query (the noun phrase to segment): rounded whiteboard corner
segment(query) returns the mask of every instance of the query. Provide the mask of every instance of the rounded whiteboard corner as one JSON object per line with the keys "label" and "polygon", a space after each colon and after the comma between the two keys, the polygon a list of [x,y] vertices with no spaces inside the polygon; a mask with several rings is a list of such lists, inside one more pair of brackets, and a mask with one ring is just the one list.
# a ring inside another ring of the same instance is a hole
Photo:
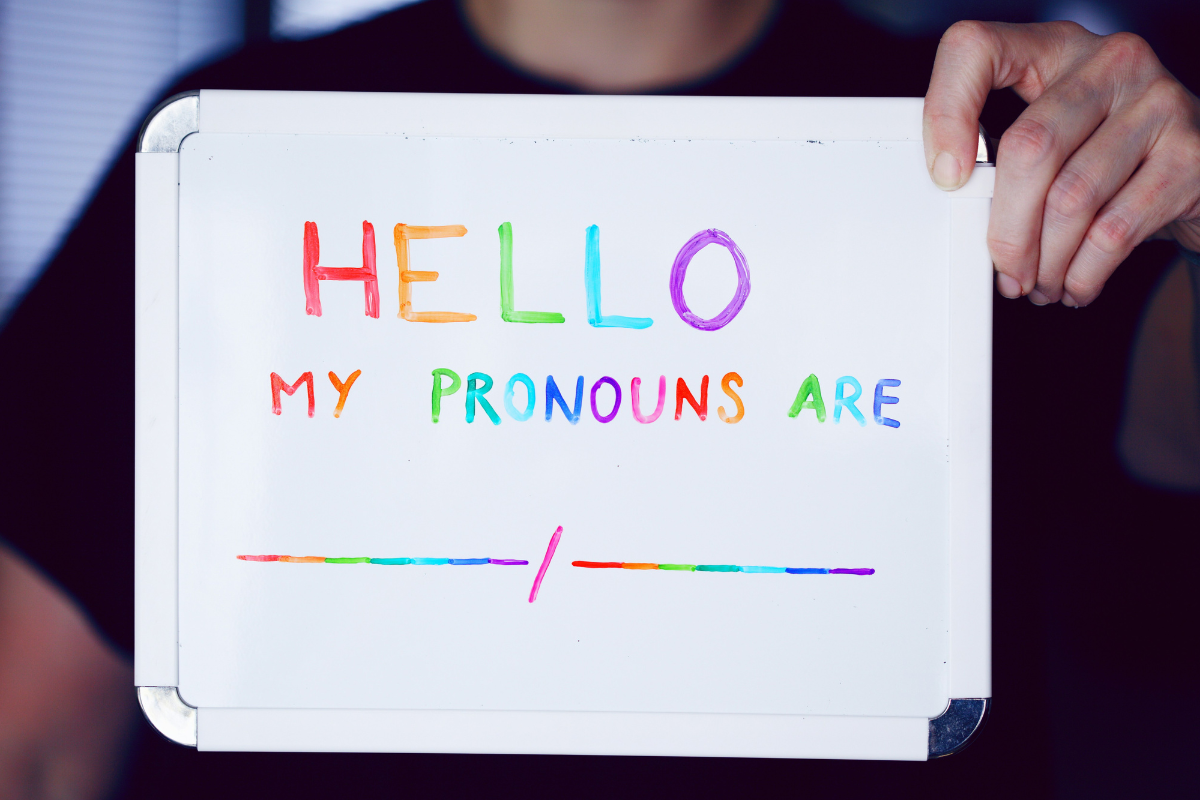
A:
{"label": "rounded whiteboard corner", "polygon": [[987,165],[995,165],[996,159],[997,142],[989,137],[985,129],[980,124],[979,129],[976,164]]}
{"label": "rounded whiteboard corner", "polygon": [[138,134],[136,153],[177,153],[184,138],[188,135],[198,131],[199,105],[200,94],[197,89],[172,96],[161,103],[148,115]]}
{"label": "rounded whiteboard corner", "polygon": [[197,747],[197,709],[183,702],[179,695],[177,687],[144,687],[136,687],[139,703],[148,721],[164,737],[178,744],[193,747]]}
{"label": "rounded whiteboard corner", "polygon": [[939,716],[929,721],[928,756],[930,760],[955,754],[967,747],[983,727],[990,711],[991,698],[956,698],[950,700],[946,710]]}

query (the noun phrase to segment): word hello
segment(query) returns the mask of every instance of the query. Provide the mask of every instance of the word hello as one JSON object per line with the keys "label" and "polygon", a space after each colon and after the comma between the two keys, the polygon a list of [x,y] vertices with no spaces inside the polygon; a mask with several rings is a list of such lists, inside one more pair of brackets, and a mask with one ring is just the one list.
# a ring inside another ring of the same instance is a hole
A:
{"label": "word hello", "polygon": [[[669,290],[674,308],[683,321],[699,330],[716,331],[728,325],[743,308],[750,291],[750,276],[744,255],[729,235],[715,229],[698,232],[686,242],[675,257],[670,275]],[[320,281],[363,281],[366,315],[378,319],[380,311],[374,228],[370,222],[363,221],[363,266],[359,268],[332,268],[319,265],[319,238],[316,222],[305,222],[303,249],[303,280],[307,314],[321,317]],[[722,311],[711,319],[703,319],[689,310],[683,294],[683,284],[689,264],[695,255],[711,243],[723,246],[731,253],[737,272],[738,282],[732,299]],[[463,225],[423,226],[402,224],[394,227],[394,243],[399,273],[399,318],[411,322],[434,323],[471,322],[477,319],[475,314],[450,311],[420,311],[413,308],[413,283],[437,281],[439,272],[411,270],[409,242],[413,240],[461,237],[468,233]],[[644,329],[654,324],[652,318],[605,315],[601,309],[601,290],[599,228],[593,225],[586,229],[584,275],[588,320],[590,326]],[[506,222],[498,227],[500,250],[500,293],[501,319],[511,323],[542,324],[564,323],[566,317],[557,312],[516,310],[512,256],[513,242],[512,225]]]}

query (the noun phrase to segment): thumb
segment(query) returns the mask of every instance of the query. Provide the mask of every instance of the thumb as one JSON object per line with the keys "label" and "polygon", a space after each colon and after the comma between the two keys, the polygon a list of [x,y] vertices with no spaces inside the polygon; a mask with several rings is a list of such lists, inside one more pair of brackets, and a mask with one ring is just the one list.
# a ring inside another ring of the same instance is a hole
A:
{"label": "thumb", "polygon": [[943,190],[959,189],[971,175],[977,157],[979,138],[979,117],[990,90],[1017,84],[1035,64],[1045,77],[1047,57],[1053,45],[1042,26],[1026,26],[966,21],[951,26],[943,36],[939,45],[923,110],[923,138],[927,167],[934,182]]}

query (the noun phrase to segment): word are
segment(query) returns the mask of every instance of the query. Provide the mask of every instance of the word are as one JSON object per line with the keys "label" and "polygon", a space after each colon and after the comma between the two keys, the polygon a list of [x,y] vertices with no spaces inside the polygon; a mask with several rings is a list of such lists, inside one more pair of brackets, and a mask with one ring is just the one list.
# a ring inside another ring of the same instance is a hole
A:
{"label": "word are", "polygon": [[[533,380],[525,373],[516,373],[508,379],[503,395],[503,407],[513,420],[523,422],[531,418],[536,409],[538,394]],[[472,372],[466,378],[465,417],[467,423],[474,423],[478,407],[494,425],[500,425],[502,419],[486,396],[494,387],[493,377],[481,372]],[[553,376],[548,374],[545,384],[544,418],[548,422],[552,420],[556,404],[569,424],[576,425],[582,417],[585,381],[582,375],[576,378],[573,404],[569,405]],[[609,423],[617,417],[622,405],[622,385],[612,377],[602,376],[591,385],[590,406],[593,417],[600,423]],[[433,423],[439,423],[443,399],[458,392],[464,382],[454,370],[439,368],[432,371],[431,419]],[[680,420],[685,401],[702,422],[707,419],[709,376],[704,374],[700,382],[700,397],[698,401],[682,376],[676,382],[674,419]],[[635,421],[644,424],[654,423],[660,416],[665,406],[667,385],[665,376],[659,376],[656,407],[651,414],[643,414],[641,398],[641,379],[635,376],[630,383],[630,408]],[[735,372],[729,372],[721,380],[722,391],[735,403],[736,413],[729,415],[723,406],[717,408],[719,418],[725,423],[737,424],[744,416],[743,402],[732,386],[743,387],[743,379]],[[519,410],[514,402],[517,384],[524,387],[524,408]],[[611,388],[611,407],[607,398],[597,399],[604,387]],[[608,409],[602,414],[601,405]]]}
{"label": "word are", "polygon": [[[844,376],[837,379],[835,386],[834,407],[834,423],[840,423],[843,409],[847,409],[860,426],[866,426],[866,420],[855,404],[862,397],[862,387],[859,381],[851,376]],[[826,419],[826,409],[818,379],[815,374],[810,374],[802,383],[788,413],[789,417],[795,418],[805,409],[813,410],[819,423],[824,423]],[[887,427],[896,428],[900,427],[900,422],[882,415],[881,410],[883,405],[897,404],[900,398],[885,394],[883,389],[901,386],[901,380],[884,378],[877,382],[874,393],[873,414],[876,423]],[[852,394],[846,395],[846,387],[850,387]]]}
{"label": "word are", "polygon": [[[728,325],[743,308],[750,291],[750,277],[744,254],[728,235],[716,228],[695,233],[683,246],[674,259],[669,280],[669,293],[676,312],[684,322],[702,331],[716,331]],[[320,281],[360,281],[364,283],[365,315],[379,318],[380,308],[374,227],[369,221],[363,221],[363,266],[359,268],[333,268],[319,265],[319,237],[316,222],[307,221],[304,228],[303,251],[303,281],[307,315],[321,316]],[[477,319],[475,314],[449,311],[418,311],[413,308],[412,283],[437,281],[439,272],[411,270],[410,241],[462,237],[468,233],[463,225],[423,226],[400,223],[394,227],[394,244],[400,281],[398,290],[399,318],[410,322],[433,323],[471,322]],[[725,308],[711,319],[700,318],[689,309],[683,294],[683,285],[688,267],[695,255],[712,243],[728,249],[737,271],[737,285],[732,298]],[[644,329],[653,325],[653,318],[605,315],[601,309],[601,289],[599,227],[591,224],[585,231],[584,278],[588,324],[594,327]],[[557,312],[516,310],[515,305],[515,284],[513,270],[513,237],[511,223],[505,222],[498,227],[499,240],[500,316],[505,323],[552,324],[565,322],[565,317]]]}

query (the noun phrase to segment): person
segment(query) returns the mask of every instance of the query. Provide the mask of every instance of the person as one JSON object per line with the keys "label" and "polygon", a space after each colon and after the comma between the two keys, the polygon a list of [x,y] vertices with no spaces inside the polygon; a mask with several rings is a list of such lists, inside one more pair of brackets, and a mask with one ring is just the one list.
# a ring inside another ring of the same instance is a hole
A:
{"label": "person", "polygon": [[[938,41],[890,35],[832,3],[710,0],[428,0],[318,39],[256,45],[184,77],[168,93],[195,88],[516,93],[589,92],[714,95],[925,96],[925,157],[932,181],[948,191],[966,182],[975,162],[978,121],[1001,136],[989,242],[1002,298],[995,311],[994,586],[995,712],[980,741],[964,753],[931,765],[867,763],[521,757],[210,754],[170,746],[142,728],[124,791],[131,796],[204,796],[494,793],[519,784],[574,797],[671,791],[705,794],[764,789],[907,794],[967,790],[975,796],[1048,796],[1065,777],[1077,785],[1150,794],[1185,774],[1160,762],[1150,774],[1120,767],[1127,740],[1099,723],[1124,675],[1151,694],[1184,694],[1183,586],[1132,568],[1169,553],[1172,564],[1187,564],[1195,545],[1196,498],[1131,482],[1116,448],[1129,343],[1161,273],[1186,269],[1178,248],[1200,251],[1200,101],[1165,69],[1145,40],[1126,33],[1100,38],[1073,24],[958,23]],[[0,441],[11,465],[3,482],[5,569],[42,589],[0,595],[0,699],[25,691],[59,723],[25,728],[0,704],[0,730],[13,794],[99,796],[123,747],[133,696],[127,658],[132,646],[133,145],[124,150],[74,229],[0,335],[0,366],[11,388],[0,394]],[[1194,312],[1176,280],[1138,346],[1159,362],[1159,385],[1196,379],[1189,350],[1177,341]],[[1154,447],[1137,449],[1164,429],[1133,414],[1120,451],[1157,465]],[[63,743],[74,709],[53,713],[57,697],[108,713],[85,716],[87,753]],[[56,608],[58,644],[22,634],[37,605]],[[1182,756],[1193,741],[1179,726],[1146,741]],[[1195,414],[1174,395],[1156,398],[1177,415]],[[51,663],[55,686],[31,689]],[[104,640],[78,623],[84,613]]]}

